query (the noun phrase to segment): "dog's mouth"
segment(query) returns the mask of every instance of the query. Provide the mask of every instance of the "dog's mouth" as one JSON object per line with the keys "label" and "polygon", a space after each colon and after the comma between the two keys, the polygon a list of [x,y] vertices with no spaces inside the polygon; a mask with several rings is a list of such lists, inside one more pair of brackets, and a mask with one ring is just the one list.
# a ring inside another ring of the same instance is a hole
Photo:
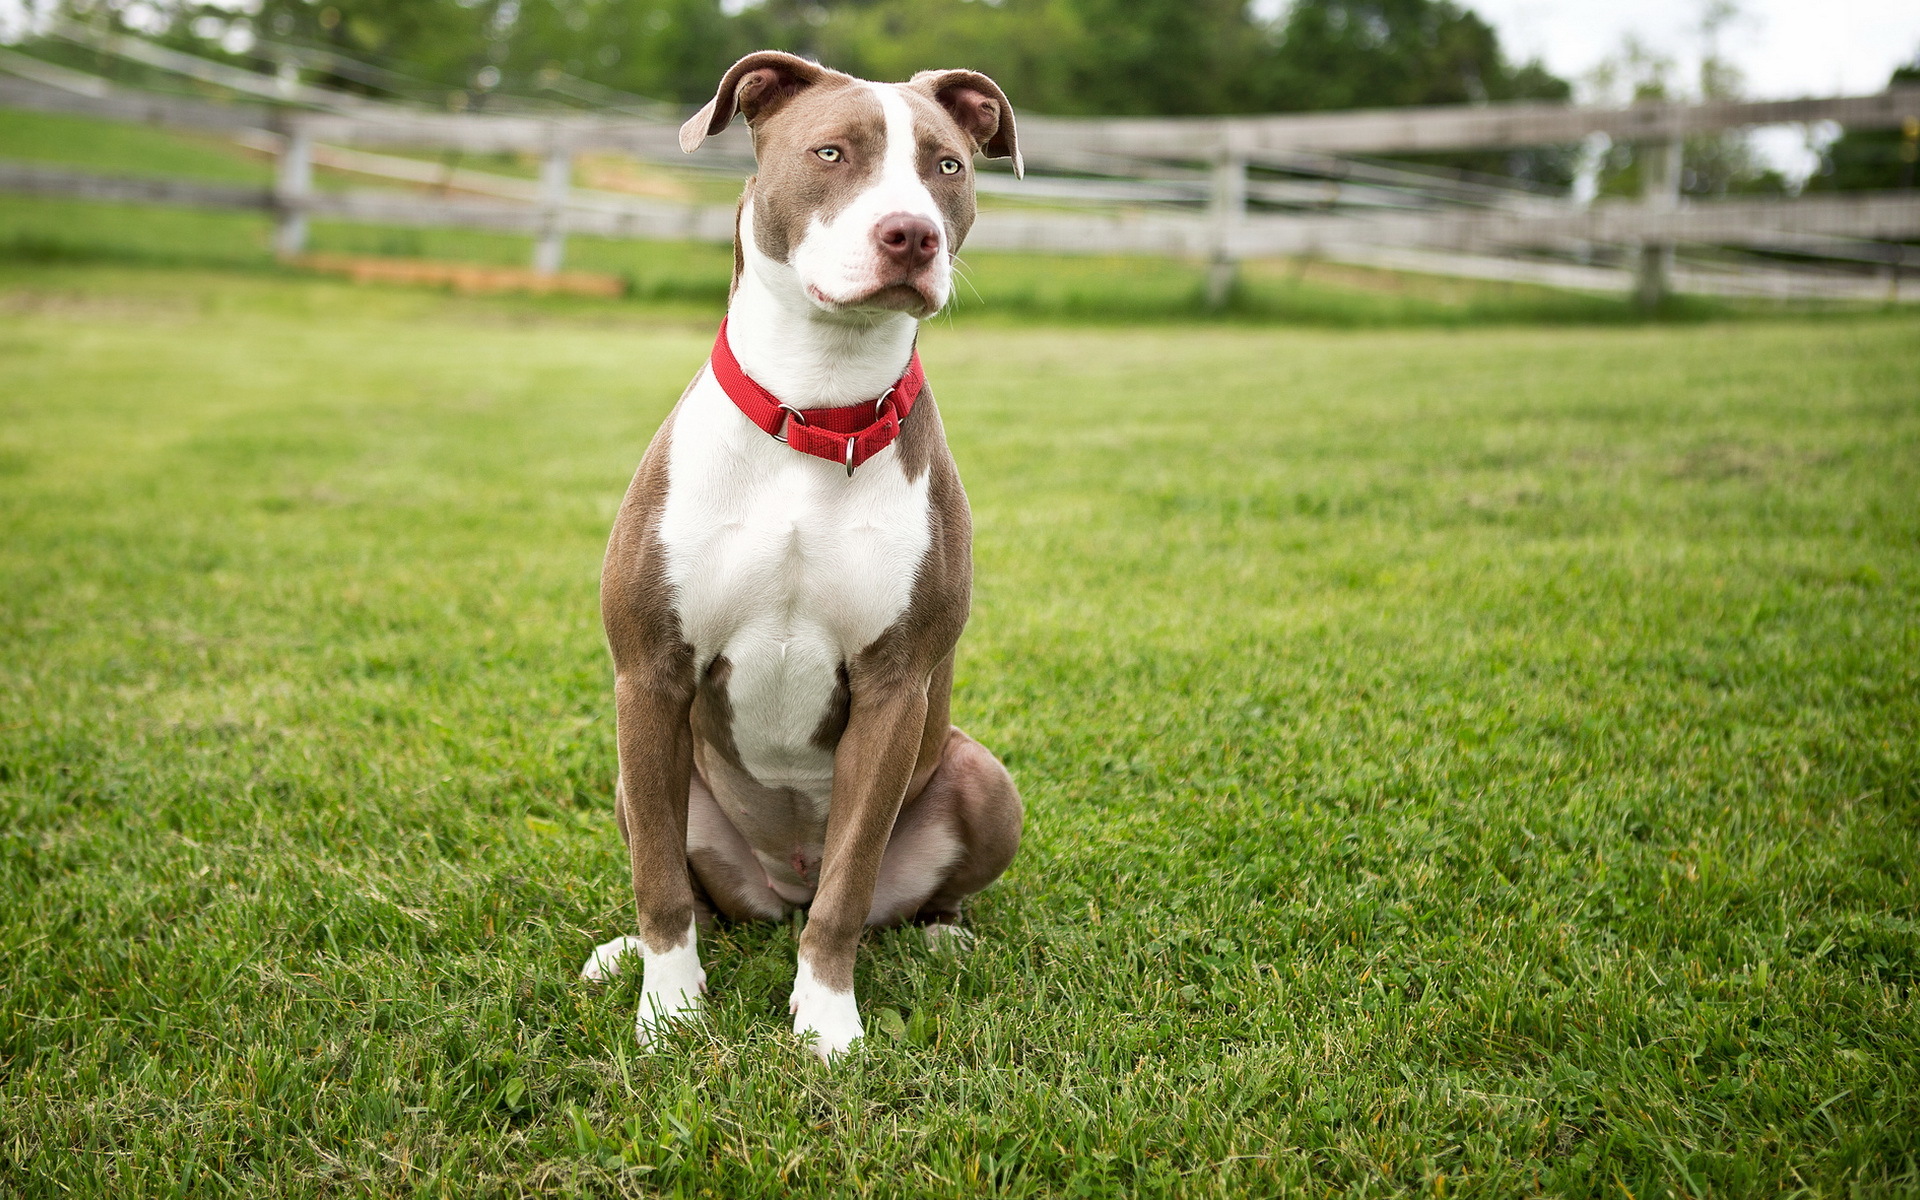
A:
{"label": "dog's mouth", "polygon": [[808,294],[818,305],[838,311],[856,310],[902,312],[923,318],[931,315],[939,309],[940,303],[927,282],[896,281],[881,285],[868,291],[845,297],[831,296],[815,284],[806,285]]}

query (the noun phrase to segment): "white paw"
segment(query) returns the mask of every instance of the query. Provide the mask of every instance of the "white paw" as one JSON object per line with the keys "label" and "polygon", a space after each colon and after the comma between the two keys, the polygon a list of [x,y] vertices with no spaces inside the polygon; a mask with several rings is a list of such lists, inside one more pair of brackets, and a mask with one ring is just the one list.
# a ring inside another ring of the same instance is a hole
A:
{"label": "white paw", "polygon": [[948,924],[930,924],[921,928],[928,949],[936,953],[963,954],[970,950],[974,943],[974,934],[959,926]]}
{"label": "white paw", "polygon": [[650,952],[641,937],[620,937],[597,947],[581,969],[582,977],[597,982],[608,980],[633,966],[633,955],[644,964],[642,988],[635,1024],[636,1037],[642,1049],[650,1046],[659,1030],[670,1021],[700,1019],[707,980],[697,950],[697,929],[691,922],[686,936],[678,947],[659,953]]}
{"label": "white paw", "polygon": [[629,954],[638,958],[644,955],[644,944],[638,937],[621,937],[600,945],[595,949],[579,972],[583,978],[596,982],[604,982],[618,975],[627,964],[623,961]]}
{"label": "white paw", "polygon": [[698,988],[691,991],[683,989],[667,990],[643,989],[635,1021],[636,1040],[642,1049],[650,1048],[656,1036],[668,1023],[681,1020],[694,1021],[702,1019],[704,1007],[704,977]]}
{"label": "white paw", "polygon": [[830,989],[815,978],[809,965],[803,959],[799,965],[790,1005],[794,1018],[794,1032],[804,1041],[810,1040],[810,1048],[824,1064],[845,1052],[864,1035],[853,991]]}
{"label": "white paw", "polygon": [[656,1033],[670,1021],[700,1019],[704,1005],[702,998],[706,989],[706,976],[698,957],[696,934],[691,927],[681,946],[665,952],[646,956],[643,986],[636,1016],[636,1037],[643,1049],[651,1044]]}

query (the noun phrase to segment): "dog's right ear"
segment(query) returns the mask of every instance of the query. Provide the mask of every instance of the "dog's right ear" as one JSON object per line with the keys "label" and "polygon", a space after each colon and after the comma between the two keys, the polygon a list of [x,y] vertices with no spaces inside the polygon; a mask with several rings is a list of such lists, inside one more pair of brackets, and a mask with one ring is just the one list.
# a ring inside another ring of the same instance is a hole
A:
{"label": "dog's right ear", "polygon": [[792,54],[776,51],[759,51],[743,57],[725,73],[713,99],[681,127],[678,140],[684,152],[693,153],[707,137],[722,132],[738,110],[752,126],[805,89],[839,73]]}

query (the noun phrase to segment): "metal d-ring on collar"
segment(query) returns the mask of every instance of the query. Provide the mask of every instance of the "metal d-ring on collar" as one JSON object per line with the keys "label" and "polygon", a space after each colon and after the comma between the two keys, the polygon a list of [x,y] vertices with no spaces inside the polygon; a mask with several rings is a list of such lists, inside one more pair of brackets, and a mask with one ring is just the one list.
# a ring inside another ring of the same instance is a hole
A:
{"label": "metal d-ring on collar", "polygon": [[[885,407],[889,399],[898,388],[897,384],[890,387],[878,397],[874,403],[874,414],[876,421],[885,414]],[[852,477],[855,468],[854,459],[856,448],[856,437],[848,437],[846,445],[845,464],[848,477]]]}
{"label": "metal d-ring on collar", "polygon": [[785,403],[779,403],[777,409],[787,414],[778,427],[772,434],[775,439],[783,444],[788,444],[788,439],[785,434],[787,424],[791,421],[798,421],[802,426],[810,424],[803,412]]}
{"label": "metal d-ring on collar", "polygon": [[[726,321],[722,322],[708,363],[714,379],[735,407],[757,426],[785,445],[831,462],[837,458],[830,446],[836,437],[847,440],[843,455],[838,456],[851,475],[864,452],[869,458],[898,439],[901,426],[925,388],[925,375],[916,350],[910,354],[905,372],[874,402],[873,421],[867,428],[844,433],[838,428],[847,418],[837,416],[828,420],[828,414],[841,411],[836,407],[809,413],[783,402],[752,379],[740,366],[728,342]],[[790,436],[794,420],[808,428],[808,436],[795,441]],[[816,415],[826,421],[825,426],[812,423]]]}

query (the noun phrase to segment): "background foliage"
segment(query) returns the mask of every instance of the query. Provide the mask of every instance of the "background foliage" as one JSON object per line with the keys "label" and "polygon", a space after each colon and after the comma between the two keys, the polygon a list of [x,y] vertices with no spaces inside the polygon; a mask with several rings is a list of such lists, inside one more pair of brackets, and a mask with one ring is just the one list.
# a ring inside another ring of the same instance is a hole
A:
{"label": "background foliage", "polygon": [[[1849,130],[1826,148],[1820,170],[1809,180],[1809,187],[1818,190],[1847,190],[1871,188],[1914,187],[1920,139],[1909,130]],[[1895,70],[1889,83],[1920,84],[1920,55],[1912,64]]]}
{"label": "background foliage", "polygon": [[[965,65],[992,74],[1025,111],[1065,115],[1206,115],[1573,98],[1573,86],[1535,61],[1513,62],[1489,22],[1455,0],[1294,0],[1274,10],[1240,0],[763,0],[745,5],[714,0],[263,0],[253,12],[192,0],[58,0],[60,13],[99,28],[128,29],[201,54],[269,68],[291,58],[317,83],[465,110],[536,98],[615,105],[651,101],[683,106],[705,102],[723,65],[758,47],[783,47],[867,78],[904,78],[931,65]],[[1697,29],[1703,48],[1698,80],[1683,80],[1674,61],[1629,38],[1585,83],[1592,97],[1618,103],[1657,98],[1732,98],[1741,94],[1741,73],[1717,50],[1720,33],[1741,11],[1733,0],[1709,0]],[[1912,186],[1911,147],[1900,131],[1848,131],[1827,149],[1810,186],[1822,189]],[[1791,183],[1757,157],[1744,132],[1690,138],[1682,191],[1695,195],[1785,191]],[[1579,147],[1427,157],[1427,163],[1565,189],[1581,169]],[[1607,148],[1593,168],[1601,194],[1637,195],[1640,175],[1629,145]],[[35,53],[114,74],[141,71],[57,40],[42,40]],[[1920,79],[1920,67],[1905,67],[1892,81]]]}
{"label": "background foliage", "polygon": [[[1194,114],[1567,97],[1569,86],[1537,64],[1510,63],[1488,23],[1451,0],[1298,0],[1275,18],[1262,18],[1240,0],[774,0],[743,7],[705,0],[266,0],[255,14],[191,3],[153,4],[111,0],[67,6],[77,19],[125,24],[138,12],[140,28],[205,51],[244,52],[271,60],[284,47],[320,47],[392,68],[422,88],[481,99],[490,91],[539,91],[560,74],[653,99],[692,104],[710,96],[718,69],[742,53],[765,46],[785,47],[858,74],[899,78],[935,62],[962,63],[989,72],[1034,111],[1062,113]],[[367,87],[367,79],[346,71],[331,81],[338,87]]]}

